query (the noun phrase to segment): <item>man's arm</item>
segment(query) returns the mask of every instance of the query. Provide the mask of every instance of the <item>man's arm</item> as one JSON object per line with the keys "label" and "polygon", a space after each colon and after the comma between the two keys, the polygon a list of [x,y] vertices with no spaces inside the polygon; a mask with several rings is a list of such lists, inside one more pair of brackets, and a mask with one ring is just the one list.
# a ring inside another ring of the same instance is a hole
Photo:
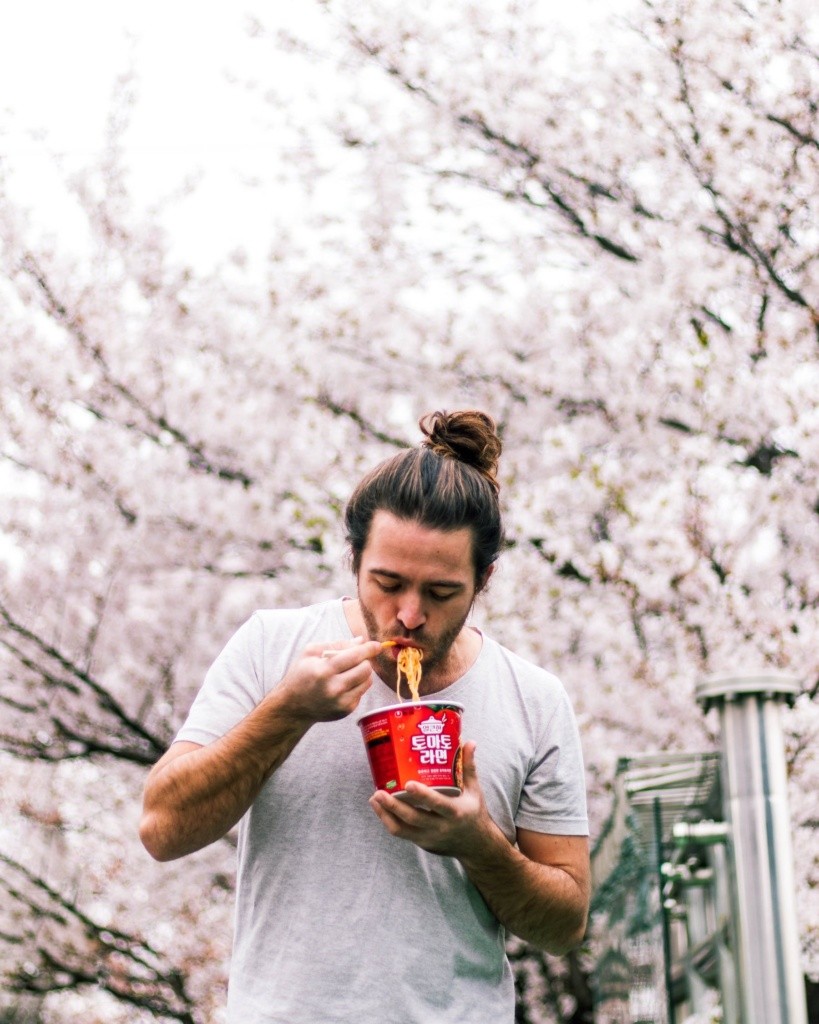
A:
{"label": "man's arm", "polygon": [[587,837],[544,834],[518,829],[517,848],[511,845],[499,828],[493,840],[474,853],[459,858],[472,882],[479,890],[490,908],[509,931],[533,945],[556,955],[561,955],[581,944],[585,933],[590,895],[589,846]]}
{"label": "man's arm", "polygon": [[519,828],[516,845],[512,845],[488,813],[477,777],[474,757],[475,743],[466,743],[464,750],[464,788],[459,798],[448,797],[418,783],[408,783],[406,802],[379,790],[371,799],[371,805],[390,833],[411,841],[430,852],[456,857],[499,921],[512,933],[538,947],[560,956],[582,942],[587,920],[590,891],[589,847],[587,837],[548,835]]}
{"label": "man's arm", "polygon": [[146,849],[156,860],[171,860],[193,852],[223,837],[246,812],[269,777],[289,755],[305,733],[318,722],[342,718],[354,711],[372,681],[370,660],[382,649],[376,641],[365,641],[346,646],[331,657],[320,657],[324,644],[308,648],[283,679],[246,717],[221,738],[205,746],[187,742],[174,743],[150,772],[144,790],[140,837]]}

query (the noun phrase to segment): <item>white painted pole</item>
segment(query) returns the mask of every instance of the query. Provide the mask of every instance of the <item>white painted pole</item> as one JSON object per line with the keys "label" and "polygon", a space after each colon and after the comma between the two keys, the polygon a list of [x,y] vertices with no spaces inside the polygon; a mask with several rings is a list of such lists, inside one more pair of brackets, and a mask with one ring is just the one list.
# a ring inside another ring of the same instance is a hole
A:
{"label": "white painted pole", "polygon": [[797,679],[770,674],[713,678],[699,682],[695,695],[705,711],[715,705],[719,711],[722,741],[723,796],[729,829],[729,852],[734,871],[733,890],[736,916],[737,962],[743,1024],[807,1024],[805,990],[800,960],[786,772],[780,716],[781,703],[792,702],[801,690]]}

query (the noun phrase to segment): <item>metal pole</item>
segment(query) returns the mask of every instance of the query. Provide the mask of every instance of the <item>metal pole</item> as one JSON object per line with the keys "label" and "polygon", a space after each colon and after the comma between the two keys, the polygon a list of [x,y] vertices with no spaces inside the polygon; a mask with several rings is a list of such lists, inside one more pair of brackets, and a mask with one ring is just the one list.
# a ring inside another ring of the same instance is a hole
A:
{"label": "metal pole", "polygon": [[708,938],[709,934],[706,907],[706,894],[703,885],[686,885],[685,890],[686,918],[689,955],[686,959],[686,973],[688,984],[689,1000],[693,1013],[701,1013],[705,1011],[708,987],[691,961],[690,954],[702,941]]}
{"label": "metal pole", "polygon": [[663,944],[664,979],[666,994],[667,1020],[668,1024],[675,1024],[676,1016],[673,997],[672,958],[672,950],[668,911],[665,905],[665,897],[664,893],[665,881],[663,866],[665,858],[664,852],[661,804],[659,797],[655,797],[653,803],[655,841]]}
{"label": "metal pole", "polygon": [[743,1024],[807,1024],[805,995],[800,960],[784,751],[780,719],[780,704],[793,701],[800,690],[799,682],[789,677],[764,674],[750,676],[705,679],[697,685],[696,697],[706,711],[714,705],[719,709],[722,740],[723,793],[729,830],[729,854],[733,862],[738,972]]}
{"label": "metal pole", "polygon": [[737,946],[736,927],[731,915],[731,883],[727,852],[724,845],[716,844],[708,848],[709,861],[714,871],[714,891],[717,931],[717,954],[722,1002],[723,1024],[741,1024],[737,983],[737,966],[734,959]]}

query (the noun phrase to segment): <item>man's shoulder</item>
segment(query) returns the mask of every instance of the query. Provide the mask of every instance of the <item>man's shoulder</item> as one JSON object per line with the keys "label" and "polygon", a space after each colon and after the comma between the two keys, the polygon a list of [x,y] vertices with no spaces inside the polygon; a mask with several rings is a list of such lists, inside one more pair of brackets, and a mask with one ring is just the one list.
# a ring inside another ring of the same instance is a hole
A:
{"label": "man's shoulder", "polygon": [[289,607],[265,608],[256,609],[247,621],[250,632],[260,639],[266,640],[284,634],[309,638],[314,634],[318,640],[326,637],[336,639],[342,635],[345,623],[341,598],[334,598],[308,605]]}
{"label": "man's shoulder", "polygon": [[537,679],[541,682],[548,681],[559,686],[563,686],[556,674],[535,660],[536,654],[524,654],[512,649],[493,637],[484,634],[484,645],[485,651],[489,657],[502,662],[511,670],[525,678]]}
{"label": "man's shoulder", "polygon": [[276,626],[280,624],[288,625],[297,622],[320,622],[326,618],[336,618],[341,612],[341,598],[334,598],[312,604],[299,606],[267,608],[259,608],[254,611],[251,617],[263,625],[269,625]]}

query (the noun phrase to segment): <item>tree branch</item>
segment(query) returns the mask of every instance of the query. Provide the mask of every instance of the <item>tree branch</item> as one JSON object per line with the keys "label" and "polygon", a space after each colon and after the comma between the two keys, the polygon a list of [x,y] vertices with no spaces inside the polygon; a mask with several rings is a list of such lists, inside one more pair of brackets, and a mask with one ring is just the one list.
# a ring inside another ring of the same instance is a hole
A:
{"label": "tree branch", "polygon": [[[25,708],[22,714],[43,715],[64,742],[58,750],[48,750],[48,743],[6,735],[0,736],[0,740],[13,754],[50,760],[59,760],[91,753],[105,753],[143,765],[153,764],[166,748],[165,737],[155,736],[127,712],[106,688],[57,649],[16,620],[5,606],[0,603],[0,630],[4,625],[6,636],[0,634],[0,644],[8,650],[24,668],[35,674],[45,686],[36,696],[32,713],[18,700],[15,706]],[[76,726],[70,726],[49,706],[57,693],[66,694],[76,706],[78,720],[88,725],[87,699],[90,695],[94,707],[102,714],[103,722],[92,723],[106,739],[85,734]],[[0,700],[10,706],[15,698],[8,699],[4,695]],[[33,650],[28,652],[22,644]]]}
{"label": "tree branch", "polygon": [[[193,441],[164,415],[153,412],[136,394],[131,388],[115,378],[99,346],[93,343],[77,320],[57,297],[48,280],[33,255],[29,253],[22,259],[21,270],[35,282],[42,297],[45,311],[72,336],[83,353],[92,360],[99,370],[105,383],[131,406],[139,411],[145,419],[154,429],[150,430],[135,423],[121,424],[160,445],[163,434],[169,436],[187,452],[189,466],[194,470],[212,475],[225,480],[238,482],[246,489],[255,483],[254,478],[240,469],[218,464],[206,454],[203,443]],[[101,419],[110,418],[100,410],[88,406],[89,410]]]}
{"label": "tree branch", "polygon": [[[712,174],[704,172],[700,167],[691,149],[674,129],[669,127],[676,141],[681,157],[693,174],[696,181],[706,194],[710,196],[715,215],[722,225],[722,230],[716,230],[706,225],[701,225],[699,230],[707,237],[717,239],[731,251],[746,258],[755,266],[762,270],[778,291],[791,302],[809,312],[819,339],[819,312],[798,289],[790,286],[775,265],[773,252],[767,252],[756,239],[749,224],[729,212],[729,203],[715,183]],[[694,149],[699,149],[702,140],[698,125],[698,118],[689,87],[682,41],[678,39],[670,52],[670,57],[675,67],[679,83],[679,99],[688,113],[690,134]],[[722,80],[722,87],[733,91],[733,86]]]}
{"label": "tree branch", "polygon": [[[551,204],[580,237],[595,242],[602,250],[627,262],[638,262],[640,258],[621,243],[589,228],[581,213],[554,179],[543,172],[544,162],[542,155],[527,145],[494,128],[481,115],[450,112],[456,127],[465,128],[493,145],[497,155],[503,154],[534,179],[549,198]],[[410,79],[398,65],[384,58],[380,47],[370,44],[360,36],[352,26],[348,25],[348,30],[355,46],[407,91],[439,109],[443,106],[430,89]],[[583,187],[589,199],[593,201],[601,197],[618,202],[623,200],[613,189],[593,181],[582,175],[563,172],[566,176]],[[501,192],[506,199],[521,199],[537,206],[524,191]],[[652,216],[640,202],[633,202],[630,209],[642,216]]]}
{"label": "tree branch", "polygon": [[78,989],[88,986],[100,987],[119,1001],[148,1011],[155,1016],[178,1021],[182,1024],[196,1024],[193,1001],[186,991],[186,978],[166,958],[138,936],[99,924],[45,881],[12,857],[0,852],[0,884],[10,900],[24,910],[26,923],[22,932],[14,936],[0,935],[0,940],[20,946],[25,950],[25,966],[19,966],[21,949],[12,960],[6,956],[2,970],[9,990],[43,995],[50,992]]}
{"label": "tree branch", "polygon": [[374,424],[364,418],[356,408],[345,406],[333,400],[326,392],[321,392],[314,401],[316,405],[338,417],[347,418],[354,422],[363,433],[371,438],[394,447],[403,449],[410,447],[408,442],[391,436],[378,429]]}

